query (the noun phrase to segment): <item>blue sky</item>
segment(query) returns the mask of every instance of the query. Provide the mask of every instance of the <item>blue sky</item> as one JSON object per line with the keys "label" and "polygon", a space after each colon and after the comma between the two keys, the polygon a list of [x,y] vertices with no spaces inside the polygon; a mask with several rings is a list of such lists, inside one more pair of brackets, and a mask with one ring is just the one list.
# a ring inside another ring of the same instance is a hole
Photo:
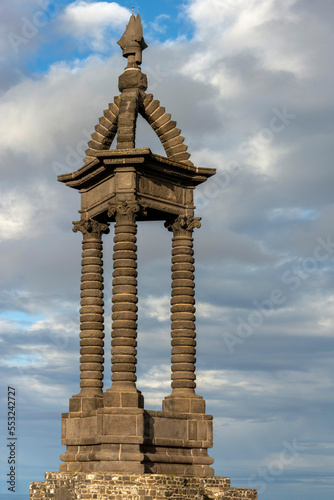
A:
{"label": "blue sky", "polygon": [[[260,500],[326,500],[333,495],[333,329],[334,321],[333,144],[334,116],[333,25],[334,6],[330,0],[199,0],[125,3],[89,1],[7,0],[0,6],[0,154],[1,158],[0,211],[0,369],[1,381],[1,499],[28,500],[29,481],[42,481],[45,471],[58,471],[60,453],[60,413],[67,411],[68,399],[79,390],[79,331],[80,235],[72,233],[71,221],[78,218],[79,195],[56,181],[56,175],[80,168],[89,137],[103,111],[118,93],[117,80],[126,63],[117,44],[133,7],[142,17],[148,49],[144,51],[142,70],[148,75],[149,89],[179,124],[195,165],[216,168],[218,174],[196,190],[197,215],[202,217],[202,229],[195,231],[198,353],[197,357],[198,391],[207,401],[207,413],[214,415],[215,431],[213,455],[216,475],[230,476],[233,486],[258,488]],[[170,280],[170,235],[159,223],[139,224],[138,244],[139,288],[138,387],[144,394],[147,408],[159,409],[164,396],[170,393],[170,335],[169,312]],[[5,441],[7,384],[17,388],[19,453],[17,494],[8,494],[4,480],[7,470]],[[106,354],[105,388],[110,386],[109,352],[112,237],[108,236],[104,245],[105,266]],[[145,123],[138,123],[137,145],[164,155],[158,139]]]}
{"label": "blue sky", "polygon": [[[69,36],[64,37],[64,33],[59,28],[59,17],[70,11],[72,5],[80,7],[80,2],[72,2],[67,0],[53,1],[37,3],[35,9],[29,12],[30,16],[23,16],[28,22],[22,21],[21,29],[17,32],[11,32],[21,36],[24,29],[30,34],[34,34],[34,28],[38,30],[38,51],[25,54],[22,64],[27,71],[38,74],[49,69],[51,64],[62,60],[68,61],[88,57],[92,53],[90,45],[82,41],[78,44],[76,38]],[[133,5],[135,13],[141,12],[147,41],[163,41],[180,37],[185,38],[191,38],[193,31],[193,24],[185,14],[185,5],[169,0],[151,3],[143,2]],[[117,22],[117,26],[106,25],[103,34],[105,46],[94,47],[94,52],[103,57],[109,57],[111,53],[117,51],[118,47],[115,43],[115,37],[122,35],[122,25]],[[10,41],[19,51],[14,50],[17,56],[25,47],[26,43],[10,35]],[[119,7],[123,8],[123,16],[126,11],[131,12],[132,6],[131,2],[118,2]],[[86,6],[93,2],[85,2]],[[99,2],[105,5],[109,2]],[[33,27],[28,23],[32,23]]]}

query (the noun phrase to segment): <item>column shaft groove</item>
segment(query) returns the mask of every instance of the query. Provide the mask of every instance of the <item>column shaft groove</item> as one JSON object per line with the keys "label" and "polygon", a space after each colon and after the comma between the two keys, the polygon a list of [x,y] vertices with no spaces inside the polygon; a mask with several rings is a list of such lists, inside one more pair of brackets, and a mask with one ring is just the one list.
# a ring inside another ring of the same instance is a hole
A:
{"label": "column shaft groove", "polygon": [[81,298],[80,321],[80,380],[80,384],[81,390],[80,395],[85,396],[91,396],[102,395],[102,386],[104,355],[104,342],[103,275],[102,242],[101,233],[109,231],[107,224],[101,224],[93,220],[74,222],[73,231],[81,231],[83,235],[81,271]]}
{"label": "column shaft groove", "polygon": [[172,364],[172,386],[173,390],[185,390],[194,392],[196,385],[195,381],[196,377],[195,373],[196,351],[195,314],[195,307],[194,290],[195,286],[194,277],[194,257],[192,232],[194,227],[199,227],[199,219],[190,217],[180,216],[170,223],[166,223],[166,227],[173,232],[172,247],[172,293],[171,308]]}
{"label": "column shaft groove", "polygon": [[137,225],[135,221],[135,214],[140,208],[137,203],[129,204],[123,201],[119,206],[110,205],[109,215],[115,215],[115,228],[113,262],[113,268],[112,325],[112,389],[126,387],[131,390],[135,389],[136,376],[137,316],[137,262],[137,248],[136,243]]}

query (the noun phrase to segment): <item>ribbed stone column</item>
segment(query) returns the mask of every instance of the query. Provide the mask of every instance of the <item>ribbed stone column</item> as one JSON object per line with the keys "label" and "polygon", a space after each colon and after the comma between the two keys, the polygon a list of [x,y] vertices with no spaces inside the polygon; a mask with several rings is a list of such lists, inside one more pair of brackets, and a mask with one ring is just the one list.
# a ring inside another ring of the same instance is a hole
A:
{"label": "ribbed stone column", "polygon": [[82,252],[81,302],[80,317],[80,352],[81,356],[80,361],[81,381],[80,383],[81,391],[79,395],[84,398],[97,397],[102,397],[103,361],[104,331],[103,304],[103,272],[102,249],[102,234],[110,232],[107,224],[102,224],[90,219],[91,220],[74,222],[73,231],[76,232],[80,231],[83,235]]}
{"label": "ribbed stone column", "polygon": [[[129,203],[125,201],[118,206],[110,205],[108,216],[115,215],[114,260],[112,309],[113,313],[112,318],[112,387],[106,391],[110,393],[105,399],[112,406],[142,406],[143,402],[136,387],[136,378],[137,314],[137,255],[136,236],[137,232],[136,215],[141,209],[139,203]],[[135,393],[135,397],[130,395],[127,393]]]}
{"label": "ribbed stone column", "polygon": [[[171,301],[172,341],[172,395],[165,398],[163,406],[166,411],[199,412],[198,401],[195,406],[192,398],[203,399],[196,395],[194,390],[196,386],[195,363],[196,346],[195,319],[195,306],[194,257],[192,232],[195,227],[200,227],[200,218],[184,216],[178,216],[175,220],[166,222],[165,226],[173,232],[172,249],[172,297]],[[200,404],[200,410],[203,411],[203,405]]]}

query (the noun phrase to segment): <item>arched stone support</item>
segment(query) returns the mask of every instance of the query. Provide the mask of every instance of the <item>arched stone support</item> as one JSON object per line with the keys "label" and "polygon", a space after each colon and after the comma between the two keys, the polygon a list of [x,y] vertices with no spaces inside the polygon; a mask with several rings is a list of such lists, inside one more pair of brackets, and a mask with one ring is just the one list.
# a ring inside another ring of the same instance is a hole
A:
{"label": "arched stone support", "polygon": [[126,70],[120,78],[121,95],[114,98],[114,103],[109,104],[109,109],[104,111],[104,116],[100,118],[91,139],[88,144],[89,148],[86,152],[85,164],[91,162],[99,151],[109,150],[109,149],[117,133],[117,149],[135,149],[136,128],[138,113],[148,122],[159,138],[169,159],[193,166],[188,151],[188,146],[183,143],[185,139],[181,134],[181,129],[176,128],[177,122],[172,120],[171,114],[167,113],[164,107],[160,106],[160,101],[154,99],[153,94],[146,94],[143,90],[147,87],[146,76],[138,69]]}
{"label": "arched stone support", "polygon": [[89,149],[85,150],[87,157],[83,160],[86,164],[91,162],[94,158],[94,151],[99,150],[97,151],[107,150],[109,149],[116,135],[118,127],[118,120],[120,101],[120,97],[118,96],[114,98],[114,102],[110,103],[108,109],[104,110],[103,116],[99,118],[99,123],[95,127],[95,132],[91,135],[91,139],[88,144]]}
{"label": "arched stone support", "polygon": [[142,104],[139,109],[139,111],[143,117],[151,126],[158,136],[165,150],[166,155],[169,159],[192,165],[194,164],[190,161],[190,155],[187,151],[188,147],[184,143],[184,138],[181,134],[181,130],[176,127],[176,122],[172,120],[171,114],[165,112],[165,108],[160,106],[160,102],[154,99],[153,94],[148,94],[142,93]]}

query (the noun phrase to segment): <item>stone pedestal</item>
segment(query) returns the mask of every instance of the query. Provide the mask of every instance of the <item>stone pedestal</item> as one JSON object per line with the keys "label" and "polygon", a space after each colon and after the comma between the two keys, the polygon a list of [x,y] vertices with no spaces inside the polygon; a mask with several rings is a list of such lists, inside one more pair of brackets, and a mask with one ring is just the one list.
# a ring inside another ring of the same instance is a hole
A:
{"label": "stone pedestal", "polygon": [[215,461],[208,454],[208,448],[212,448],[212,417],[204,414],[194,414],[170,413],[163,411],[145,411],[144,422],[145,427],[143,448],[145,472],[165,474],[174,474],[190,476],[195,475],[205,477],[214,476],[214,470],[210,466]]}
{"label": "stone pedestal", "polygon": [[68,413],[62,415],[62,443],[67,445],[65,453],[60,457],[65,463],[60,465],[60,471],[65,472],[75,471],[86,472],[108,471],[134,473],[140,474],[144,472],[144,455],[141,448],[143,443],[144,423],[144,410],[139,408],[111,408],[105,407],[88,412]]}
{"label": "stone pedestal", "polygon": [[208,456],[208,448],[212,447],[212,417],[202,413],[189,413],[185,414],[160,411],[148,411],[140,408],[118,407],[105,407],[86,412],[71,412],[62,415],[62,443],[67,446],[66,452],[60,457],[65,463],[60,465],[60,472],[89,472],[100,472],[153,473],[187,475],[195,475],[204,477],[213,476],[214,471],[210,466],[213,462],[212,458]]}
{"label": "stone pedestal", "polygon": [[45,483],[31,483],[30,490],[30,500],[37,500],[116,500],[213,500],[257,500],[256,490],[248,489],[230,488],[230,479],[225,477],[203,478],[163,474],[132,474],[68,473],[47,472]]}

